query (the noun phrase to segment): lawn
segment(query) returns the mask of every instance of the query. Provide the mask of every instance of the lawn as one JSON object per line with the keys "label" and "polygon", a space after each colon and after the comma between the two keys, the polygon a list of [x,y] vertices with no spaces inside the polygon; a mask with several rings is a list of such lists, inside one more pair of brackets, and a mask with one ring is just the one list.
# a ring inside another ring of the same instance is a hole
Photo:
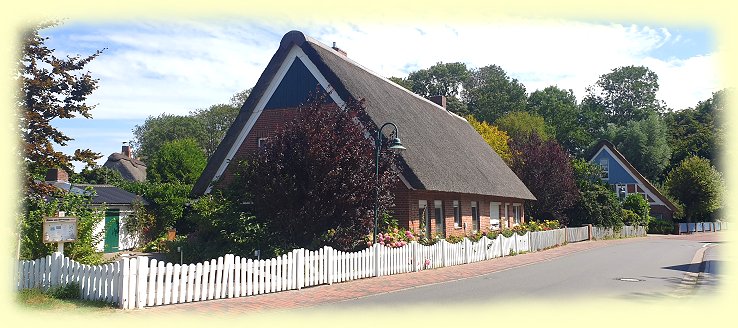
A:
{"label": "lawn", "polygon": [[112,313],[117,312],[117,308],[111,304],[100,301],[89,301],[74,299],[60,299],[36,289],[27,289],[18,292],[17,297],[18,303],[24,308],[31,310],[48,310],[55,311],[60,310],[64,311],[73,310],[77,312],[83,312],[87,311],[99,313]]}

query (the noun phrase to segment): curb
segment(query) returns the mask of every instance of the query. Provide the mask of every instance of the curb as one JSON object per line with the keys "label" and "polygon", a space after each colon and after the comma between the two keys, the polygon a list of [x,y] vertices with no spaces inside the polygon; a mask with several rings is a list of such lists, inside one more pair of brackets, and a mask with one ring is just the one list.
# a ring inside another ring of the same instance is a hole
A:
{"label": "curb", "polygon": [[707,249],[716,246],[712,244],[707,244],[697,250],[688,268],[688,272],[684,274],[680,283],[676,290],[674,291],[673,296],[678,297],[682,297],[687,296],[693,292],[695,287],[703,274],[702,270],[703,264],[704,254]]}

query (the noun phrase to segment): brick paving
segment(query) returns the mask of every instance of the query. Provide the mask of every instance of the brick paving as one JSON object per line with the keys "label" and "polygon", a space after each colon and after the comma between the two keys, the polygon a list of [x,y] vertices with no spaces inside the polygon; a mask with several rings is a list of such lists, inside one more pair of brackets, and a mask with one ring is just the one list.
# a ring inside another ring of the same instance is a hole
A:
{"label": "brick paving", "polygon": [[301,308],[314,306],[427,285],[464,279],[550,260],[578,252],[651,238],[681,239],[708,242],[718,242],[724,237],[722,233],[699,233],[691,235],[649,236],[648,237],[597,241],[588,241],[570,244],[542,251],[498,258],[467,264],[417,272],[362,279],[330,285],[323,285],[288,291],[253,296],[152,307],[131,311],[149,313],[172,314],[182,313],[215,315],[220,314],[242,314]]}

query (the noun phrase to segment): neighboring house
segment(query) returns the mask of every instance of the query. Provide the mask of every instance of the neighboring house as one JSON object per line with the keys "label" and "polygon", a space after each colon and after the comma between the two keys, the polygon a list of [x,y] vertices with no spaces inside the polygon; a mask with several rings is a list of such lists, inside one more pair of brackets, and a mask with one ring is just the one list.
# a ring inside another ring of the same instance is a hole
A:
{"label": "neighboring house", "polygon": [[99,208],[105,207],[105,219],[97,225],[93,233],[99,233],[104,231],[104,239],[96,246],[96,250],[101,252],[112,253],[133,248],[137,242],[136,237],[128,233],[123,229],[126,218],[133,213],[135,203],[140,202],[144,205],[148,205],[147,201],[141,197],[129,192],[111,185],[84,184],[73,184],[68,181],[68,175],[64,170],[58,169],[52,169],[48,171],[45,179],[47,183],[60,189],[78,194],[85,194],[89,186],[94,192],[92,199],[92,207]]}
{"label": "neighboring house", "polygon": [[124,143],[121,153],[115,153],[111,154],[103,165],[105,167],[118,171],[125,180],[140,182],[146,180],[146,164],[139,160],[132,157],[131,154],[131,150],[130,146]]}
{"label": "neighboring house", "polygon": [[459,235],[477,230],[510,226],[524,222],[524,201],[536,199],[521,181],[464,118],[446,110],[444,97],[436,97],[431,101],[415,94],[349,59],[343,50],[322,44],[298,31],[291,31],[284,36],[279,47],[259,79],[234,122],[193,188],[192,195],[197,196],[209,193],[212,188],[220,188],[232,180],[234,163],[246,153],[256,150],[261,142],[273,135],[278,128],[293,118],[297,108],[319,86],[335,105],[342,106],[347,102],[363,99],[364,110],[370,122],[360,122],[375,129],[386,122],[394,122],[399,129],[402,142],[407,149],[399,154],[400,183],[394,188],[395,206],[392,213],[400,225],[419,232],[420,219],[426,221],[424,234]]}
{"label": "neighboring house", "polygon": [[665,196],[634,168],[620,152],[608,141],[602,140],[592,149],[588,157],[591,163],[600,165],[603,169],[602,180],[612,186],[613,190],[617,193],[619,197],[623,198],[629,194],[635,193],[641,195],[648,201],[651,206],[650,214],[655,217],[667,220],[672,220],[675,207]]}

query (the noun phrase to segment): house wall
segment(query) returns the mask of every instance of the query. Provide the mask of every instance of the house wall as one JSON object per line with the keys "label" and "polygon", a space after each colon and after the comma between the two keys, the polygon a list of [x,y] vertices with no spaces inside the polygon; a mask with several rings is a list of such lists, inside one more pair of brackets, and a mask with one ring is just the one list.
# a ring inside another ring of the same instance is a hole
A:
{"label": "house wall", "polygon": [[296,108],[287,108],[283,109],[274,109],[264,110],[261,114],[237,151],[233,158],[216,185],[219,189],[224,187],[233,180],[233,172],[239,161],[245,158],[246,154],[258,150],[258,138],[267,138],[272,136],[286,123],[293,120],[297,113]]}
{"label": "house wall", "polygon": [[[420,201],[425,201],[430,218],[431,234],[445,234],[445,236],[462,236],[473,232],[472,210],[471,205],[473,201],[477,202],[480,220],[480,227],[483,232],[490,230],[490,212],[491,202],[499,203],[500,228],[511,227],[515,225],[513,208],[514,204],[520,206],[520,224],[525,223],[524,200],[519,199],[482,195],[421,190],[410,190],[404,187],[395,189],[395,207],[392,211],[400,226],[405,227],[416,233],[420,233],[419,206]],[[437,225],[434,217],[435,201],[442,201],[444,224],[443,230]],[[458,201],[461,208],[461,225],[456,226],[454,215],[454,201]]]}
{"label": "house wall", "polygon": [[[134,236],[125,231],[124,227],[125,225],[125,220],[134,212],[131,206],[122,205],[118,206],[114,205],[106,206],[107,209],[119,209],[119,217],[118,221],[119,227],[119,243],[118,247],[120,251],[130,249],[134,247],[136,241]],[[100,214],[104,218],[93,228],[93,236],[100,235],[101,237],[99,241],[94,246],[97,252],[104,252],[105,230],[105,211],[100,210]]]}
{"label": "house wall", "polygon": [[673,220],[673,211],[672,211],[665,206],[663,205],[651,205],[650,211],[650,215],[656,217],[658,217],[660,214],[663,219],[671,221]]}
{"label": "house wall", "polygon": [[615,160],[614,156],[604,148],[593,158],[591,162],[595,164],[599,165],[601,159],[607,159],[609,168],[609,179],[605,180],[610,184],[619,184],[638,183],[626,170],[626,169]]}

